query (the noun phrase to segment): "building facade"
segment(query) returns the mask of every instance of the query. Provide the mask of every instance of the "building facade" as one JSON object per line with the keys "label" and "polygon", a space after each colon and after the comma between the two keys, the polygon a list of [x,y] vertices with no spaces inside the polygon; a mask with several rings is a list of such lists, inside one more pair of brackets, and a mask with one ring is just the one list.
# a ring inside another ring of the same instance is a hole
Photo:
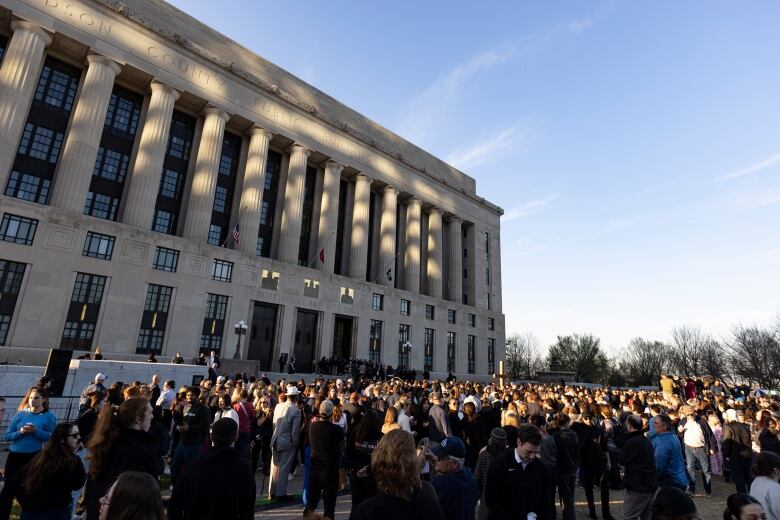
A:
{"label": "building facade", "polygon": [[[0,0],[0,358],[41,364],[52,346],[88,351],[98,345],[113,359],[143,359],[152,351],[163,359],[178,352],[189,358],[215,349],[224,358],[239,357],[264,370],[275,369],[280,354],[295,355],[298,371],[310,371],[314,360],[332,355],[464,375],[494,373],[504,356],[504,317],[501,310],[500,209],[476,194],[476,181],[162,1],[153,0]],[[248,326],[239,350],[234,325],[241,320]]]}

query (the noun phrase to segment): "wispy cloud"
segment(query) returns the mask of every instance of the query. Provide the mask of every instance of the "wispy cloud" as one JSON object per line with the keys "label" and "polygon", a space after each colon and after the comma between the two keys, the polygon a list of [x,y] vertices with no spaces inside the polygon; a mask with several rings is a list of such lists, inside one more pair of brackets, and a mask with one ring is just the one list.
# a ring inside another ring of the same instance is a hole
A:
{"label": "wispy cloud", "polygon": [[526,150],[529,142],[538,135],[540,124],[520,122],[508,128],[503,129],[483,140],[465,147],[453,150],[447,157],[447,162],[464,171],[495,162],[504,158],[509,153]]}
{"label": "wispy cloud", "polygon": [[543,198],[530,200],[519,206],[513,207],[506,211],[502,218],[502,222],[505,223],[521,218],[541,212],[560,196],[556,193]]}
{"label": "wispy cloud", "polygon": [[631,228],[638,222],[642,220],[642,216],[638,215],[631,215],[629,216],[621,217],[610,220],[607,222],[600,228],[593,233],[585,235],[583,239],[593,239]]}
{"label": "wispy cloud", "polygon": [[585,18],[573,21],[568,23],[567,28],[568,32],[575,34],[580,34],[592,26],[597,21],[596,17],[585,17]]}
{"label": "wispy cloud", "polygon": [[750,166],[712,179],[711,182],[722,182],[754,174],[776,164],[780,163],[780,151],[768,158]]}
{"label": "wispy cloud", "polygon": [[727,212],[732,213],[740,213],[763,208],[777,204],[780,204],[780,192],[774,191],[762,191],[760,192],[750,192],[738,194],[731,197],[727,204]]}

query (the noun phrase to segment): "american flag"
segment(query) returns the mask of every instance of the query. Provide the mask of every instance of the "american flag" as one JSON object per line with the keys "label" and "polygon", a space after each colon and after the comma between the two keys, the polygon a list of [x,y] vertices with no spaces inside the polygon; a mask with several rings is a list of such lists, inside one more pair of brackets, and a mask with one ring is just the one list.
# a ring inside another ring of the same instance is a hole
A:
{"label": "american flag", "polygon": [[232,238],[234,242],[236,248],[240,247],[240,235],[239,224],[238,221],[232,231]]}

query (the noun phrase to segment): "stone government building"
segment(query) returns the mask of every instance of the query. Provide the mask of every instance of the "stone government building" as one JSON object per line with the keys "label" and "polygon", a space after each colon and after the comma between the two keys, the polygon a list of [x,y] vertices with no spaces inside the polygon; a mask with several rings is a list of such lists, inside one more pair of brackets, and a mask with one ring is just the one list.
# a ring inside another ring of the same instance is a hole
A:
{"label": "stone government building", "polygon": [[239,356],[263,370],[275,369],[280,353],[294,353],[299,371],[311,371],[313,361],[332,354],[445,373],[488,375],[494,373],[505,356],[500,263],[500,208],[476,194],[476,181],[161,0],[0,0],[0,346],[0,361],[44,364],[51,346],[85,351],[100,345],[110,359],[143,360],[152,350],[165,360],[179,350],[188,359],[211,349],[230,359],[236,351],[234,324],[243,319],[249,327]]}

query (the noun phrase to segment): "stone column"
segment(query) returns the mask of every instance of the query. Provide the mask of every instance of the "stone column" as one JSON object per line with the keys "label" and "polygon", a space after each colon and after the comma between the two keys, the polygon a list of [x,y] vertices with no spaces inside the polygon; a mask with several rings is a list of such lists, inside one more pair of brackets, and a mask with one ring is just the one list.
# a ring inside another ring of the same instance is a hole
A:
{"label": "stone column", "polygon": [[325,165],[321,205],[317,253],[324,248],[325,262],[320,264],[322,271],[331,275],[334,271],[336,249],[337,229],[341,173],[344,166],[330,159]]}
{"label": "stone column", "polygon": [[430,297],[442,298],[442,212],[437,208],[433,207],[429,211],[427,248],[428,247],[427,267],[428,293]]}
{"label": "stone column", "polygon": [[214,196],[223,141],[225,125],[230,116],[220,109],[208,106],[203,110],[204,120],[200,141],[198,148],[190,194],[184,226],[183,236],[199,242],[206,242],[208,235],[214,203]]}
{"label": "stone column", "polygon": [[368,233],[370,202],[370,188],[372,179],[363,174],[358,174],[355,179],[355,189],[353,213],[351,241],[351,248],[349,270],[350,277],[357,279],[365,282],[367,271]]}
{"label": "stone column", "polygon": [[271,132],[256,126],[250,130],[250,139],[241,195],[239,212],[241,216],[239,221],[241,238],[241,251],[253,257],[256,255],[256,246],[259,227],[259,222],[264,190],[264,182],[269,143],[273,136]]}
{"label": "stone column", "polygon": [[[395,270],[396,236],[397,199],[399,191],[388,186],[384,189],[383,196],[382,214],[381,216],[379,268],[383,271],[378,273],[379,283],[393,287],[396,274]],[[387,275],[387,269],[391,269],[393,280],[388,280]]]}
{"label": "stone column", "polygon": [[291,149],[288,174],[281,223],[281,231],[282,237],[279,252],[279,260],[292,263],[298,264],[298,259],[300,244],[301,225],[303,205],[307,160],[311,152],[301,145],[294,144]]}
{"label": "stone column", "polygon": [[174,105],[180,94],[174,88],[154,81],[151,85],[151,96],[145,121],[142,129],[124,213],[123,222],[147,230],[151,229],[154,215],[154,210],[160,183]]}
{"label": "stone column", "polygon": [[449,289],[449,299],[454,302],[458,303],[462,303],[462,221],[459,217],[455,216],[450,219],[450,238],[449,242],[450,248]]}
{"label": "stone column", "polygon": [[414,293],[420,293],[421,280],[420,276],[421,224],[421,210],[422,202],[416,198],[411,198],[408,203],[407,208],[406,238],[405,251],[405,289]]}
{"label": "stone column", "polygon": [[104,127],[104,123],[113,88],[115,76],[121,71],[121,67],[111,60],[102,56],[93,54],[87,57],[87,70],[78,100],[74,108],[73,114],[57,172],[52,197],[52,205],[69,211],[82,213],[89,188],[94,166]]}
{"label": "stone column", "polygon": [[0,71],[0,191],[5,189],[16,154],[22,132],[44,61],[44,50],[52,41],[51,36],[43,29],[29,22],[16,20],[11,23],[13,34],[7,47]]}

